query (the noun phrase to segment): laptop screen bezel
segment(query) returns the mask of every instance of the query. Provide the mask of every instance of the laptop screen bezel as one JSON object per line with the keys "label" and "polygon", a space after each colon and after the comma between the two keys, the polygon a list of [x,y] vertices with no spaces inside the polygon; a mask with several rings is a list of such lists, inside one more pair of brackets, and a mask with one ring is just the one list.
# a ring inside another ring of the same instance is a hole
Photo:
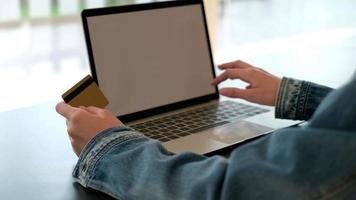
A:
{"label": "laptop screen bezel", "polygon": [[[96,72],[94,56],[91,44],[88,22],[87,18],[89,17],[106,15],[122,13],[140,11],[158,9],[173,7],[199,4],[202,10],[206,36],[206,41],[208,45],[208,49],[209,53],[213,78],[215,78],[216,74],[214,68],[214,64],[210,41],[205,13],[204,5],[202,0],[180,0],[176,1],[160,2],[141,4],[138,4],[122,6],[114,7],[101,8],[89,9],[83,10],[81,14],[82,21],[89,60],[91,75],[99,86],[98,79]],[[215,86],[215,92],[211,94],[206,95],[185,100],[149,109],[128,114],[116,116],[123,122],[128,122],[156,115],[186,107],[210,101],[219,99],[219,95],[217,86]]]}

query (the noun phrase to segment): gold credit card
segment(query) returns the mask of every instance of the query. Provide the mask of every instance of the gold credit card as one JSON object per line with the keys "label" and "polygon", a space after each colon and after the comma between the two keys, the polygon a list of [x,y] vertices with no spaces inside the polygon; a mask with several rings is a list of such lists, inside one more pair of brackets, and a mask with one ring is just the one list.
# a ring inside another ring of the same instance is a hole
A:
{"label": "gold credit card", "polygon": [[105,108],[108,104],[108,101],[94,80],[90,75],[88,75],[80,81],[70,89],[62,95],[63,100],[68,104],[74,107],[84,106],[88,107],[89,106],[93,106],[101,108]]}

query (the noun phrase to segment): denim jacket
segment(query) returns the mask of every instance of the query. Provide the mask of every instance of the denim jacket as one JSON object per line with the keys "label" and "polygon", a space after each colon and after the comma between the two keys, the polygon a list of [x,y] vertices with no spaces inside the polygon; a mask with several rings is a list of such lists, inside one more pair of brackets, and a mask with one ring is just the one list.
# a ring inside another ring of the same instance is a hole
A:
{"label": "denim jacket", "polygon": [[[355,157],[356,147],[356,102],[354,98],[356,94],[356,80],[340,89],[327,94],[332,89],[311,83],[292,79],[284,78],[279,91],[276,109],[276,117],[296,119],[308,119],[312,116],[307,125],[300,128],[291,128],[281,129],[270,134],[240,146],[232,151],[229,158],[218,156],[209,157],[188,152],[173,154],[167,151],[159,142],[148,138],[132,129],[125,127],[111,128],[100,133],[89,142],[82,152],[74,170],[73,175],[82,186],[100,191],[118,199],[150,199],[154,200],[187,199],[197,200],[202,199],[356,199],[356,161]],[[341,108],[348,112],[337,112]]]}

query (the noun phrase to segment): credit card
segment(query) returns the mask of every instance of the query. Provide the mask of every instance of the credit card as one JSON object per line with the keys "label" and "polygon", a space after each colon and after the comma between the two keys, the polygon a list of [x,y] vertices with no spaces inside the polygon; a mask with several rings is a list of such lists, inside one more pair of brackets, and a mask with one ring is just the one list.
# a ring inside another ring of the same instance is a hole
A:
{"label": "credit card", "polygon": [[64,101],[65,102],[70,105],[74,107],[78,107],[83,106],[87,107],[89,106],[93,106],[101,108],[105,108],[108,104],[108,101],[94,80],[90,75],[88,75],[80,81],[70,89],[63,94],[62,97]]}

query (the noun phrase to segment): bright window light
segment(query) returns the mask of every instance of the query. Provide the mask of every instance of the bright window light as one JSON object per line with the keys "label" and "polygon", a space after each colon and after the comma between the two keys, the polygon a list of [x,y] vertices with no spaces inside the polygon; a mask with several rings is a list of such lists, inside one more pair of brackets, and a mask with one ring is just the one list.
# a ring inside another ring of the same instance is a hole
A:
{"label": "bright window light", "polygon": [[51,1],[49,0],[30,0],[28,1],[29,5],[29,16],[31,17],[38,18],[45,17],[49,17],[51,14]]}
{"label": "bright window light", "polygon": [[105,0],[87,0],[86,5],[87,8],[92,8],[103,7],[107,4],[105,4]]}
{"label": "bright window light", "polygon": [[72,15],[78,13],[79,9],[79,1],[73,0],[58,0],[59,8],[59,14],[62,15]]}
{"label": "bright window light", "polygon": [[0,22],[3,21],[11,21],[18,20],[20,17],[20,4],[19,0],[11,0],[13,1],[5,0],[0,0],[1,5],[0,8]]}

